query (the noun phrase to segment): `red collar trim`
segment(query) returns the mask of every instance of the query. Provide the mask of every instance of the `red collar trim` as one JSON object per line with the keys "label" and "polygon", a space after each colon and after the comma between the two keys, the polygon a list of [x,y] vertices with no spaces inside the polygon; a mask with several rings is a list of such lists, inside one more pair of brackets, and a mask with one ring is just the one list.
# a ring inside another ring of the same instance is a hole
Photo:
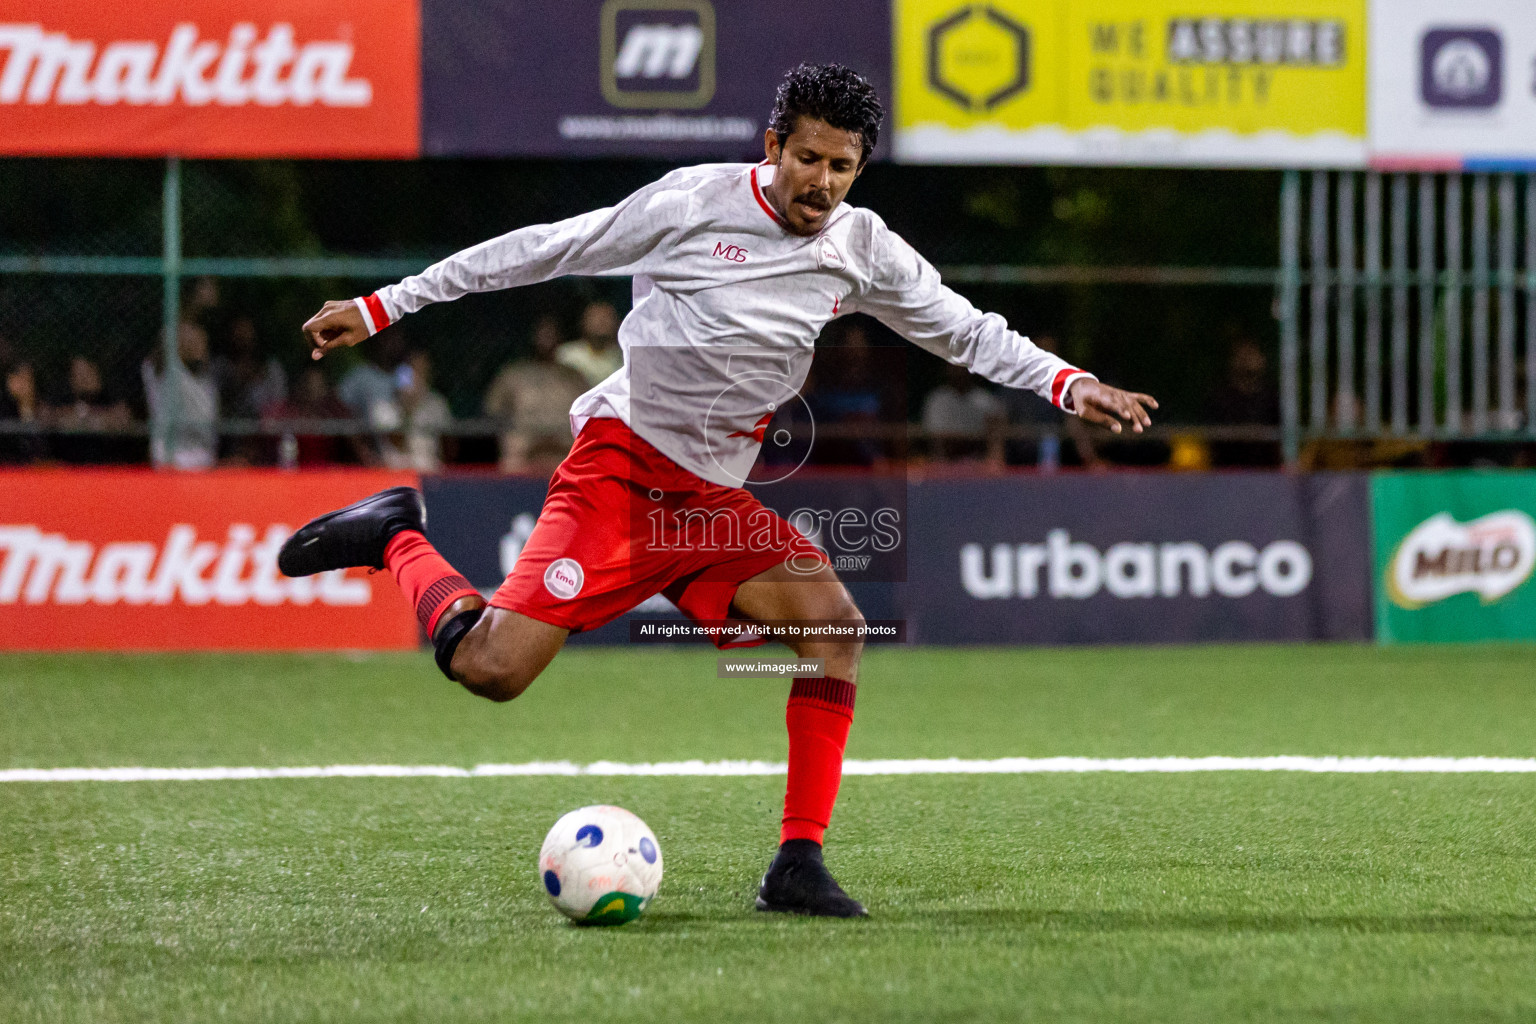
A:
{"label": "red collar trim", "polygon": [[753,194],[757,202],[764,212],[777,224],[783,229],[788,230],[789,226],[783,217],[778,214],[766,199],[759,185],[757,174],[759,168],[767,163],[766,159],[764,162],[753,167],[750,173],[750,182]]}

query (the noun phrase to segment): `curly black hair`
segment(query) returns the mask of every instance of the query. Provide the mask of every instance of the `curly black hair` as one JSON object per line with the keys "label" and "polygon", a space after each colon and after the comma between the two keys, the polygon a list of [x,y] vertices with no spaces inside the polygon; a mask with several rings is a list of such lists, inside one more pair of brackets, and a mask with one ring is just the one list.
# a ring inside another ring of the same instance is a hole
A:
{"label": "curly black hair", "polygon": [[875,147],[884,115],[884,109],[872,84],[852,69],[835,63],[813,65],[803,63],[786,73],[777,90],[769,123],[782,145],[794,130],[799,117],[808,116],[822,120],[833,127],[858,134],[862,144],[862,162],[866,161]]}

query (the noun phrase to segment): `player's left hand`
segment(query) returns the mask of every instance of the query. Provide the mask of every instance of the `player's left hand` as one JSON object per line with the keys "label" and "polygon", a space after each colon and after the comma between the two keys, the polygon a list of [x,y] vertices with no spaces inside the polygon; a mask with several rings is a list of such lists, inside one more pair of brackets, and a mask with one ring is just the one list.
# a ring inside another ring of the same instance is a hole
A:
{"label": "player's left hand", "polygon": [[1152,424],[1149,412],[1158,408],[1158,402],[1150,395],[1128,392],[1085,377],[1074,382],[1070,390],[1074,408],[1084,420],[1104,426],[1116,434],[1123,431],[1122,423],[1129,424],[1133,431],[1139,433]]}

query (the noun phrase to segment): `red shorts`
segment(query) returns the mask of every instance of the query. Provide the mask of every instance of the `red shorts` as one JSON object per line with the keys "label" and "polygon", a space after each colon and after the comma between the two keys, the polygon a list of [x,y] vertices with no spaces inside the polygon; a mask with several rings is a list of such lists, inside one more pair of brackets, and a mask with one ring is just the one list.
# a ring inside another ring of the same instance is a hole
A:
{"label": "red shorts", "polygon": [[593,418],[585,424],[572,449],[555,472],[539,518],[514,567],[489,603],[574,632],[595,629],[661,592],[692,620],[718,622],[730,619],[729,608],[739,585],[775,565],[787,563],[803,572],[825,563],[825,555],[784,519],[761,504],[749,491],[708,482],[675,464],[617,418]]}

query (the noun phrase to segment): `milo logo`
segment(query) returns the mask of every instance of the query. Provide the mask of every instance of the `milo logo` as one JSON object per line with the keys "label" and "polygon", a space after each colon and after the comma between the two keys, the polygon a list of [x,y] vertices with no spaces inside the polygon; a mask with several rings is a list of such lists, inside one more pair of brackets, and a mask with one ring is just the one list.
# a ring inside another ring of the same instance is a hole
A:
{"label": "milo logo", "polygon": [[1419,608],[1460,593],[1477,593],[1486,605],[1506,597],[1529,578],[1536,564],[1536,522],[1525,512],[1508,508],[1465,523],[1458,522],[1448,513],[1439,513],[1417,525],[1403,540],[1388,563],[1385,582],[1391,602],[1405,609]]}

